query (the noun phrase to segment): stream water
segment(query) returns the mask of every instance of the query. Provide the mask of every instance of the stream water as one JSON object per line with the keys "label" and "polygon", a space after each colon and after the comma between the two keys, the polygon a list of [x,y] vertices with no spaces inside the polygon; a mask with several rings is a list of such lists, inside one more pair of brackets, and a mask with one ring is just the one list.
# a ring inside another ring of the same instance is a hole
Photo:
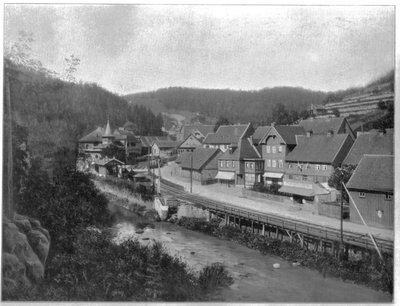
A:
{"label": "stream water", "polygon": [[[216,301],[237,302],[264,302],[299,303],[303,302],[325,303],[330,302],[343,303],[354,302],[363,303],[367,302],[374,303],[391,302],[392,297],[388,294],[350,283],[344,282],[337,278],[325,277],[318,272],[301,266],[294,267],[291,263],[274,256],[262,255],[259,251],[253,250],[230,241],[223,240],[200,233],[188,230],[173,224],[162,222],[153,223],[116,205],[112,205],[109,210],[116,215],[118,220],[113,227],[116,242],[121,242],[127,239],[138,239],[145,244],[150,243],[154,240],[160,241],[171,255],[176,255],[188,264],[193,270],[199,270],[203,267],[214,262],[223,263],[234,279],[234,283],[228,288],[222,290],[214,296]],[[273,269],[274,263],[280,263],[280,269]]]}

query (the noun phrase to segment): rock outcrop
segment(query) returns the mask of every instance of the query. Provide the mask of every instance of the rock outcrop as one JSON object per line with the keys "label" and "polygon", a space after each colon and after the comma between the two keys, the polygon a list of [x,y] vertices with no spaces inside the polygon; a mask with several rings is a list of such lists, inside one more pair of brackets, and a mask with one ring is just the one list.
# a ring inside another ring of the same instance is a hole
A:
{"label": "rock outcrop", "polygon": [[50,236],[47,230],[40,226],[40,222],[34,219],[26,217],[21,215],[15,214],[13,221],[3,216],[3,261],[2,280],[3,292],[15,290],[21,286],[30,287],[32,283],[41,280],[44,276],[45,264],[49,250],[50,244]]}

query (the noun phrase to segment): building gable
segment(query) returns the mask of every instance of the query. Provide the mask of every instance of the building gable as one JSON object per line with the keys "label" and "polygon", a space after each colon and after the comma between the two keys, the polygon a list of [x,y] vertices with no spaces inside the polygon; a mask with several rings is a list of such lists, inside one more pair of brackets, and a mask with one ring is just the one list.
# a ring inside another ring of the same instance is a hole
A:
{"label": "building gable", "polygon": [[179,148],[187,148],[200,147],[202,145],[201,141],[196,138],[193,134],[191,134],[180,144]]}

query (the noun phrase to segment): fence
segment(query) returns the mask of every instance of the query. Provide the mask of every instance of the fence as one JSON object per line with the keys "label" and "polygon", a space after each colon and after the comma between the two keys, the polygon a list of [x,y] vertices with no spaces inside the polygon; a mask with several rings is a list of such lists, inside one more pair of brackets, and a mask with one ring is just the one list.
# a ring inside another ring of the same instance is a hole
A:
{"label": "fence", "polygon": [[242,190],[242,195],[245,196],[251,197],[264,199],[281,202],[286,202],[290,201],[290,198],[288,197],[278,195],[274,195],[265,193],[258,192],[244,188]]}
{"label": "fence", "polygon": [[[319,203],[318,206],[318,214],[321,215],[330,217],[338,219],[340,219],[340,212],[341,208],[340,207],[340,203],[334,202],[325,202],[323,203]],[[344,205],[343,210],[343,218],[348,218],[349,216],[349,207],[348,205]]]}
{"label": "fence", "polygon": [[218,183],[218,179],[212,178],[208,179],[201,180],[201,185],[208,185]]}

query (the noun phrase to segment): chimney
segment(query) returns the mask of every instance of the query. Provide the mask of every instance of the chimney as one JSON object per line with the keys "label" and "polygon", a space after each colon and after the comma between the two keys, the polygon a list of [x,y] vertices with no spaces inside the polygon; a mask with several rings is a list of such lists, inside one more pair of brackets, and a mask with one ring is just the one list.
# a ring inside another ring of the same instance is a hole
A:
{"label": "chimney", "polygon": [[314,131],[310,130],[308,132],[307,130],[306,136],[309,138],[312,136],[313,132]]}
{"label": "chimney", "polygon": [[275,122],[272,122],[271,125],[271,127],[274,127],[275,126]]}

